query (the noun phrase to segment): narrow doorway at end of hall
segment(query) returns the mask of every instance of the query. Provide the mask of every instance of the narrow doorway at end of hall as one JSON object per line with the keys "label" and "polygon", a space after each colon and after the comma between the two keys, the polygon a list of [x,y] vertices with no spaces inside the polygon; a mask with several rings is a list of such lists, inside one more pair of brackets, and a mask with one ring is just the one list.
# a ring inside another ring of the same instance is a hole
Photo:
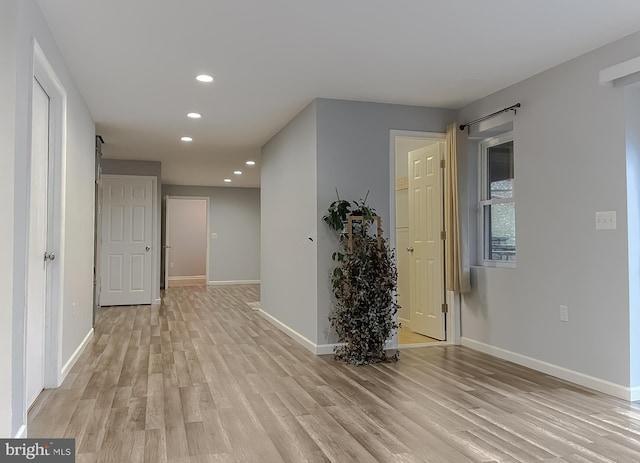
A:
{"label": "narrow doorway at end of hall", "polygon": [[165,278],[165,288],[180,286],[189,286],[206,285],[207,281],[208,242],[207,238],[208,210],[208,202],[207,198],[167,197],[166,208]]}

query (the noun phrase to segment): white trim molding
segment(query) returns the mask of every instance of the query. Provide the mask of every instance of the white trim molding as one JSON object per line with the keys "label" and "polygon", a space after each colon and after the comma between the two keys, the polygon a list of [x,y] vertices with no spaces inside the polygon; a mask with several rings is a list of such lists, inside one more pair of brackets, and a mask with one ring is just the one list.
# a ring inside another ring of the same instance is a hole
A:
{"label": "white trim molding", "polygon": [[193,276],[172,276],[168,277],[169,282],[170,281],[181,280],[202,280],[206,278],[206,276],[204,275],[195,275]]}
{"label": "white trim molding", "polygon": [[608,86],[617,86],[618,80],[630,77],[631,76],[640,73],[640,57],[636,57],[612,66],[602,69],[599,73],[599,81],[601,85]]}
{"label": "white trim molding", "polygon": [[[318,345],[301,334],[262,309],[258,310],[259,315],[296,341],[312,353],[316,355],[329,355],[333,354],[336,348],[345,345],[345,343],[322,344]],[[392,338],[386,341],[385,350],[393,350],[398,349],[397,343]]]}
{"label": "white trim molding", "polygon": [[227,281],[209,281],[208,280],[207,285],[212,286],[235,285],[243,285],[260,284],[260,280],[229,280]]}
{"label": "white trim molding", "polygon": [[27,428],[26,424],[22,424],[16,433],[14,437],[14,439],[23,439],[27,437]]}
{"label": "white trim molding", "polygon": [[461,344],[466,347],[503,359],[570,382],[625,400],[631,401],[640,399],[640,387],[635,388],[631,388],[588,375],[553,364],[526,356],[498,347],[467,338],[461,337]]}
{"label": "white trim molding", "polygon": [[83,340],[77,348],[69,359],[62,368],[59,377],[59,381],[58,388],[64,380],[83,352],[86,347],[90,342],[93,337],[94,333],[94,329],[92,327]]}
{"label": "white trim molding", "polygon": [[317,350],[318,346],[313,342],[304,336],[288,326],[262,309],[257,311],[260,316],[261,316],[283,332],[292,338],[304,347],[311,352],[317,355]]}

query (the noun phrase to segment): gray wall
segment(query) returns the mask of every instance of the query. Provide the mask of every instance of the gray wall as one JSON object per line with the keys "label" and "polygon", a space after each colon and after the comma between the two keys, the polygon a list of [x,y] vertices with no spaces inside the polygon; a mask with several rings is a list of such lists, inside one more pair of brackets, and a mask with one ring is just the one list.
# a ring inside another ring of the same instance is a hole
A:
{"label": "gray wall", "polygon": [[207,199],[182,199],[170,199],[166,205],[166,225],[167,235],[166,244],[171,246],[169,254],[170,259],[169,268],[169,277],[202,276],[206,275],[206,266],[207,258],[206,254],[207,238]]}
{"label": "gray wall", "polygon": [[[624,90],[598,85],[599,70],[639,55],[640,35],[636,34],[540,74],[463,108],[459,120],[470,120],[517,102],[523,105],[514,120],[517,227],[517,269],[472,268],[472,292],[464,296],[462,306],[462,337],[624,386],[630,386],[629,264],[627,253],[627,208],[625,114]],[[461,168],[468,182],[461,182],[461,195],[474,196],[477,186],[477,168],[468,168],[476,163],[477,151],[471,149]],[[595,231],[595,211],[617,210],[617,231]],[[466,220],[470,227],[470,243],[476,230],[476,206],[470,200]],[[569,306],[569,323],[559,321],[559,305]]]}
{"label": "gray wall", "polygon": [[316,277],[317,273],[316,242],[317,226],[316,189],[316,104],[312,102],[262,148],[261,165],[262,222],[261,281],[261,306],[263,310],[315,344],[317,340],[316,319],[317,296]]}
{"label": "gray wall", "polygon": [[[0,136],[0,209],[6,217],[14,217],[14,179],[15,123],[16,51],[15,47],[18,7],[17,2],[0,2],[0,60],[3,64],[0,68]],[[12,358],[13,272],[3,272],[3,278],[0,278],[0,292],[3,298],[3,306],[0,312],[0,371],[4,372],[0,377],[0,437],[13,437],[12,412],[12,397],[18,394],[12,394],[12,378],[16,371],[12,366]],[[5,219],[0,224],[0,262],[5,269],[11,269],[13,265],[13,221]]]}
{"label": "gray wall", "polygon": [[[1,50],[8,55],[8,66],[2,65],[2,91],[15,95],[2,102],[3,112],[15,102],[15,123],[14,206],[6,209],[10,215],[13,209],[14,240],[13,251],[13,291],[12,348],[11,391],[12,415],[0,412],[0,433],[5,436],[16,433],[22,424],[26,424],[26,411],[24,407],[24,334],[26,290],[26,270],[25,266],[27,223],[28,154],[30,150],[31,89],[33,71],[33,38],[37,40],[66,92],[67,102],[67,118],[64,205],[64,253],[57,262],[63,277],[62,300],[61,367],[65,365],[90,331],[92,323],[93,284],[94,150],[94,124],[87,108],[79,93],[35,0],[26,0],[19,2],[2,2]],[[16,33],[12,51],[7,49],[8,37],[12,30]],[[3,190],[12,183],[3,178]],[[9,121],[6,127],[2,123],[3,129],[10,128],[13,122]],[[5,29],[4,21],[8,21],[12,24]],[[12,195],[2,195],[4,201]],[[11,433],[7,432],[9,418]],[[4,73],[15,71],[13,76]],[[16,3],[7,8],[7,3]],[[0,338],[8,339],[8,334]],[[12,137],[9,133],[9,145]]]}
{"label": "gray wall", "polygon": [[163,199],[166,195],[175,196],[198,196],[210,198],[210,232],[218,235],[217,240],[210,240],[210,282],[249,281],[260,281],[260,188],[209,187],[162,185],[162,191]]}
{"label": "gray wall", "polygon": [[376,208],[382,217],[386,234],[395,224],[389,222],[391,166],[395,161],[390,158],[390,130],[444,132],[447,123],[453,120],[456,111],[416,107],[336,100],[318,99],[307,107],[262,148],[262,307],[271,315],[313,343],[321,346],[335,342],[335,336],[330,332],[328,317],[331,306],[330,272],[333,267],[331,256],[336,247],[336,238],[321,219],[330,203],[336,199],[336,187],[341,198],[351,200],[363,198],[369,190],[368,204]]}
{"label": "gray wall", "polygon": [[456,111],[411,106],[319,99],[317,103],[317,226],[318,230],[317,267],[318,294],[317,305],[317,331],[318,345],[336,342],[334,334],[330,331],[328,318],[331,307],[330,272],[334,265],[330,257],[335,248],[335,237],[321,219],[331,202],[335,200],[337,187],[341,198],[351,200],[363,198],[369,192],[367,203],[376,209],[382,220],[386,237],[395,223],[390,222],[390,199],[391,165],[396,163],[390,157],[390,129],[444,133],[446,129],[446,124],[454,120]]}

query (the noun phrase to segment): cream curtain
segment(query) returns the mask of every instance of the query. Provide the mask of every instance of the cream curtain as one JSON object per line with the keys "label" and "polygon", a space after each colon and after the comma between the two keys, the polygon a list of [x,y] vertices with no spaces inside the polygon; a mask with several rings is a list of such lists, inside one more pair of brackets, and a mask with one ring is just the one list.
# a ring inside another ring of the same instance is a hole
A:
{"label": "cream curtain", "polygon": [[445,196],[445,219],[446,239],[445,243],[446,257],[446,285],[448,290],[463,293],[470,290],[470,274],[468,264],[468,260],[462,240],[460,224],[457,172],[457,155],[459,146],[462,152],[466,152],[466,132],[459,130],[457,123],[452,123],[447,127],[446,138],[446,172],[447,178]]}

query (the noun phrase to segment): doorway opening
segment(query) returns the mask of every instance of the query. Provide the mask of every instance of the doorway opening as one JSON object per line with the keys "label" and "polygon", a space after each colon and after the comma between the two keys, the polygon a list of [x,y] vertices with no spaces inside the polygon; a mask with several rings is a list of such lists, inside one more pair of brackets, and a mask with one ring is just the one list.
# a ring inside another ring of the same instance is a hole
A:
{"label": "doorway opening", "polygon": [[165,289],[180,286],[199,286],[206,285],[209,280],[209,197],[188,197],[166,196],[166,241],[164,246],[165,256]]}
{"label": "doorway opening", "polygon": [[401,327],[398,333],[398,347],[403,348],[448,344],[452,341],[449,336],[453,320],[448,311],[444,277],[444,172],[443,163],[446,143],[444,134],[420,132],[391,131],[391,220],[395,225],[390,229],[391,240],[395,243],[398,272],[398,321]]}

